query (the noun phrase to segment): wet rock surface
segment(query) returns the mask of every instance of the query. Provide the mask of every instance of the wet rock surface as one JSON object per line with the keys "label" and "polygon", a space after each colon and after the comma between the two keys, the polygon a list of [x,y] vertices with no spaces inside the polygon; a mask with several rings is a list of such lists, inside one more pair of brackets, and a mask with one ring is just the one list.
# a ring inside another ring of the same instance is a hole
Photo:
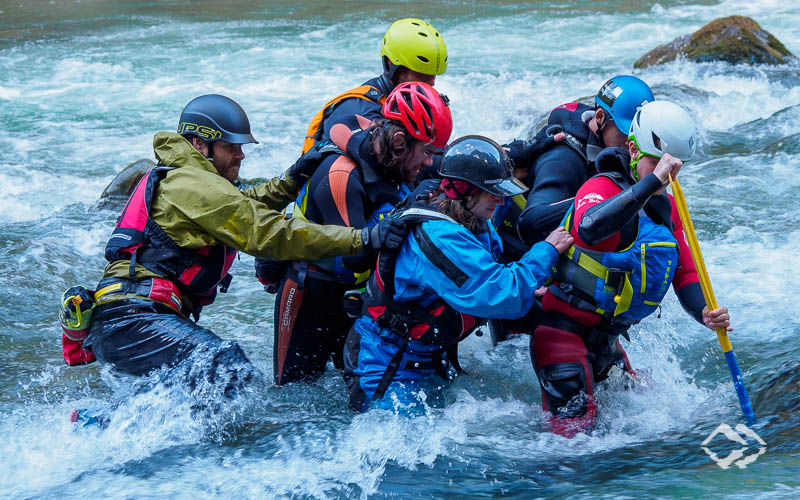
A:
{"label": "wet rock surface", "polygon": [[696,32],[679,37],[667,44],[655,48],[636,61],[634,68],[644,68],[665,63],[682,57],[695,62],[723,61],[733,64],[784,64],[793,55],[781,42],[752,19],[744,16],[731,16],[714,20]]}

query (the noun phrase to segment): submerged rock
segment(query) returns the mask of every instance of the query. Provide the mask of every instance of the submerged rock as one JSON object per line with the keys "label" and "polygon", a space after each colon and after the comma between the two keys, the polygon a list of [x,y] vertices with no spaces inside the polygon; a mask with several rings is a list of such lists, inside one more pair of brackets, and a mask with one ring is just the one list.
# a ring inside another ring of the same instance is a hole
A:
{"label": "submerged rock", "polygon": [[139,181],[144,175],[149,170],[155,166],[154,162],[148,159],[140,159],[128,165],[118,174],[114,178],[105,189],[101,195],[98,203],[102,206],[107,206],[117,204],[123,204],[128,198]]}
{"label": "submerged rock", "polygon": [[682,36],[665,45],[658,46],[636,61],[634,68],[644,68],[665,63],[683,57],[695,62],[723,61],[733,64],[743,63],[748,64],[785,64],[787,58],[793,55],[781,42],[752,19],[744,16],[730,16],[714,20],[694,33]]}

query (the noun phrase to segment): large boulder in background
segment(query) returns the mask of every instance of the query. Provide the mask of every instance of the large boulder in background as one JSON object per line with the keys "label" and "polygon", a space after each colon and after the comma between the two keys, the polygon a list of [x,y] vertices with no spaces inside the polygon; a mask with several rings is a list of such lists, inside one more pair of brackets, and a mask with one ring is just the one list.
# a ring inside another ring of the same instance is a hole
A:
{"label": "large boulder in background", "polygon": [[100,206],[108,207],[116,205],[123,205],[133,191],[138,182],[145,174],[149,170],[155,166],[154,162],[148,159],[140,159],[128,165],[118,174],[114,178],[105,189],[101,195],[98,202]]}
{"label": "large boulder in background", "polygon": [[785,64],[787,58],[793,55],[776,37],[761,28],[759,24],[751,18],[743,16],[731,16],[714,20],[696,32],[679,37],[668,44],[657,47],[643,56],[634,64],[634,68],[644,68],[672,61],[680,57],[696,62],[724,61],[733,64],[743,63],[748,64]]}

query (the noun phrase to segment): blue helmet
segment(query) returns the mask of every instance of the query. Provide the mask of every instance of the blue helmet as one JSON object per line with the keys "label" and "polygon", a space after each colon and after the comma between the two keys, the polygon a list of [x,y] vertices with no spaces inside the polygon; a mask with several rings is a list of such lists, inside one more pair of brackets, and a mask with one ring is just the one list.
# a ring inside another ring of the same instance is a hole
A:
{"label": "blue helmet", "polygon": [[638,108],[647,102],[655,101],[652,91],[646,83],[637,77],[626,75],[619,75],[608,80],[600,89],[595,97],[595,103],[608,112],[619,130],[627,136],[630,130],[632,120]]}

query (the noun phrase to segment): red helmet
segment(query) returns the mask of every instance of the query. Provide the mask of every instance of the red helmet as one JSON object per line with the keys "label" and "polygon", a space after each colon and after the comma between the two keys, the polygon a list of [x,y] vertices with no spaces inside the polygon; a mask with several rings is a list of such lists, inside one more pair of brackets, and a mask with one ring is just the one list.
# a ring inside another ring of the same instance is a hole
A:
{"label": "red helmet", "polygon": [[421,82],[407,82],[396,86],[385,101],[382,111],[383,116],[389,119],[400,121],[408,132],[415,138],[421,141],[431,143],[440,148],[445,147],[452,131],[452,120],[446,96],[441,95],[429,85]]}

